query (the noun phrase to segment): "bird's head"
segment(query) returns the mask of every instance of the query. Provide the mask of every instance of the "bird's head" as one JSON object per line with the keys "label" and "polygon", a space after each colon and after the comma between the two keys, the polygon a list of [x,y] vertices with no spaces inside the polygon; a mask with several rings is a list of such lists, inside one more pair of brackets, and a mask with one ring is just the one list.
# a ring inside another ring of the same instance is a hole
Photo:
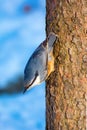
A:
{"label": "bird's head", "polygon": [[25,74],[24,79],[24,89],[23,93],[24,93],[28,90],[32,88],[34,86],[39,84],[40,82],[40,78],[37,72],[36,72],[34,76],[33,76],[31,80],[29,80],[29,76],[27,79]]}

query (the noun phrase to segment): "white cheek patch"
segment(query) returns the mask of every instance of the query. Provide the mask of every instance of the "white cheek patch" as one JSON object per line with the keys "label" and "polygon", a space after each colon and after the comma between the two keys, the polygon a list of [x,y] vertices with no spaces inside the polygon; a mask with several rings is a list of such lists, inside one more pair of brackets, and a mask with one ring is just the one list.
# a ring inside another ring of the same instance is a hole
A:
{"label": "white cheek patch", "polygon": [[33,86],[41,84],[40,83],[40,76],[37,76],[37,77],[33,84],[31,85]]}
{"label": "white cheek patch", "polygon": [[35,86],[40,84],[40,76],[37,76],[36,80],[34,82],[28,89],[29,90]]}

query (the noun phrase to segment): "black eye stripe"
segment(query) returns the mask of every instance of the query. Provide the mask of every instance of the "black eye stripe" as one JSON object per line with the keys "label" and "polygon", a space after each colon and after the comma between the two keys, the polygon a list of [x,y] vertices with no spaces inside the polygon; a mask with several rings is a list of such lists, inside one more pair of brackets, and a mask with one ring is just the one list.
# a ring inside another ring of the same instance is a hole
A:
{"label": "black eye stripe", "polygon": [[36,79],[38,75],[38,71],[36,71],[35,76],[32,82],[31,81],[31,85],[30,83],[26,88],[25,86],[23,93],[25,93],[28,88],[33,84]]}

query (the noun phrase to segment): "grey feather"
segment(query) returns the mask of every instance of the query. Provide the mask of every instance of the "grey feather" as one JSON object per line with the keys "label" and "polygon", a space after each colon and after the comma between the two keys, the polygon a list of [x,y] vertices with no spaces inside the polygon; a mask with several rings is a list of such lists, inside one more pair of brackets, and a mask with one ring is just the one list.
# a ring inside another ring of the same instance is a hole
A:
{"label": "grey feather", "polygon": [[48,36],[47,40],[48,42],[48,52],[50,52],[56,39],[57,39],[57,35],[55,33],[51,32]]}
{"label": "grey feather", "polygon": [[29,86],[29,84],[32,84],[33,80],[34,82],[36,72],[37,72],[39,77],[40,77],[40,83],[45,80],[46,80],[47,74],[47,67],[48,57],[48,53],[52,50],[53,46],[54,43],[56,39],[56,35],[54,33],[50,33],[47,39],[42,43],[41,43],[31,56],[26,65],[24,72],[24,86]]}
{"label": "grey feather", "polygon": [[24,80],[25,84],[30,84],[35,76],[36,70],[38,73],[39,76],[40,74],[40,79],[42,83],[43,79],[44,81],[47,74],[47,70],[46,72],[47,67],[46,69],[47,64],[46,66],[47,62],[47,49],[45,48],[43,48],[42,43],[35,51],[30,58],[25,68],[24,73]]}

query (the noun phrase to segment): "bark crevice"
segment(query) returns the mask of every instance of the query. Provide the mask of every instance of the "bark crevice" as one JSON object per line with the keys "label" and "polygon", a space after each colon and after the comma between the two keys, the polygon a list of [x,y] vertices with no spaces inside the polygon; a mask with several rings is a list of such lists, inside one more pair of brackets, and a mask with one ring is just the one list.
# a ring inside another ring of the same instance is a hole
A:
{"label": "bark crevice", "polygon": [[61,0],[46,0],[46,12],[47,10],[46,17],[46,30],[47,34],[52,31],[58,35],[58,38],[54,46],[54,50],[55,66],[55,70],[49,77],[46,82],[46,130],[86,130],[86,105],[87,85],[87,1],[85,0],[77,0],[66,0],[67,1]]}

